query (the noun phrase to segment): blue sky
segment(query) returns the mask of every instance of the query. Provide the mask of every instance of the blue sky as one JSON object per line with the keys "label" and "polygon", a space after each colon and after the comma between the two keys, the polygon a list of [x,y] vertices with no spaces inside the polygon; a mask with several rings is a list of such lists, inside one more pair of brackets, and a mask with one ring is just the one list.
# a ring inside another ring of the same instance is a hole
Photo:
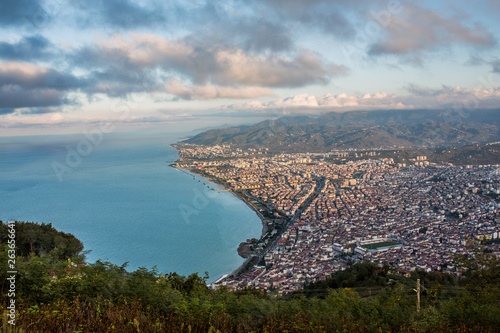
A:
{"label": "blue sky", "polygon": [[91,0],[87,1],[54,0],[0,0],[0,136],[79,132],[84,127],[111,123],[126,131],[173,125],[177,128],[192,129],[226,123],[237,124],[290,114],[321,114],[333,111],[388,109],[449,109],[471,111],[481,108],[498,108],[500,104],[500,50],[497,39],[500,34],[500,3],[494,0],[474,1],[291,0],[219,1],[190,0],[178,1]]}

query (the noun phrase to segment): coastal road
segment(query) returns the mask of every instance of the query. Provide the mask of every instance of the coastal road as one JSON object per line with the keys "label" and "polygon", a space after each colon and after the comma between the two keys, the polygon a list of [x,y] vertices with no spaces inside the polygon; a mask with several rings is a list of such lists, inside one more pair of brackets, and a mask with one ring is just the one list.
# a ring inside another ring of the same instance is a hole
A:
{"label": "coastal road", "polygon": [[300,217],[302,213],[311,203],[321,192],[325,185],[325,177],[315,177],[316,185],[313,194],[303,203],[302,207],[297,209],[295,213],[289,220],[279,233],[276,236],[272,243],[265,248],[263,252],[259,256],[256,263],[262,262],[261,261],[268,252],[276,246],[277,242],[282,236],[285,231],[293,224],[296,219]]}

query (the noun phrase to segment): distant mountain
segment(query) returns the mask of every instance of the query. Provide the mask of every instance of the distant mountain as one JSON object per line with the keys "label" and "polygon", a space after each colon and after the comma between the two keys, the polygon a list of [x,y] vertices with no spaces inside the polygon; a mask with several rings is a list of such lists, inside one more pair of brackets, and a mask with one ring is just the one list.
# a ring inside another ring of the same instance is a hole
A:
{"label": "distant mountain", "polygon": [[226,144],[243,147],[265,147],[275,151],[324,151],[333,149],[354,148],[362,149],[404,147],[431,147],[459,145],[488,142],[500,140],[500,109],[492,110],[477,110],[467,113],[451,112],[444,110],[400,110],[356,111],[340,113],[332,112],[317,118],[302,116],[288,116],[273,120],[267,120],[253,125],[209,130],[201,133],[183,142],[210,146],[218,144]]}

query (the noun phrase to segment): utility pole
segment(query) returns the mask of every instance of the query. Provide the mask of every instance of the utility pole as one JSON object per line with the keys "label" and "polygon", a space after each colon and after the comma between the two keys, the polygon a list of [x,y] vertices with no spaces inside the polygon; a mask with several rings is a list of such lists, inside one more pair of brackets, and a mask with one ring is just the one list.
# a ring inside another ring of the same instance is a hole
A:
{"label": "utility pole", "polygon": [[420,279],[417,279],[417,291],[416,289],[417,295],[417,313],[421,312],[420,311]]}

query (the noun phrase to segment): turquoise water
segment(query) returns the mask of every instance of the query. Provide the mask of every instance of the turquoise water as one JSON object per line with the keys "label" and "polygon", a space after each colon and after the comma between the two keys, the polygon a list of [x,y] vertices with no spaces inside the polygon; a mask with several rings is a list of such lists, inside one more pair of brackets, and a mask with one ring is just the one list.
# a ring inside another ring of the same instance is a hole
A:
{"label": "turquoise water", "polygon": [[197,271],[201,275],[208,270],[211,282],[238,267],[244,260],[236,254],[239,243],[249,238],[260,236],[262,226],[256,214],[230,193],[211,190],[214,186],[201,177],[190,175],[167,165],[177,159],[176,150],[168,145],[178,141],[178,136],[170,136],[162,134],[104,134],[100,143],[99,137],[95,137],[95,144],[91,143],[84,134],[67,136],[37,136],[0,138],[0,219],[30,221],[50,223],[59,230],[72,233],[84,243],[86,250],[92,250],[86,257],[90,263],[98,259],[107,260],[120,265],[127,261],[130,269],[156,266],[160,272],[176,272],[186,275]]}

